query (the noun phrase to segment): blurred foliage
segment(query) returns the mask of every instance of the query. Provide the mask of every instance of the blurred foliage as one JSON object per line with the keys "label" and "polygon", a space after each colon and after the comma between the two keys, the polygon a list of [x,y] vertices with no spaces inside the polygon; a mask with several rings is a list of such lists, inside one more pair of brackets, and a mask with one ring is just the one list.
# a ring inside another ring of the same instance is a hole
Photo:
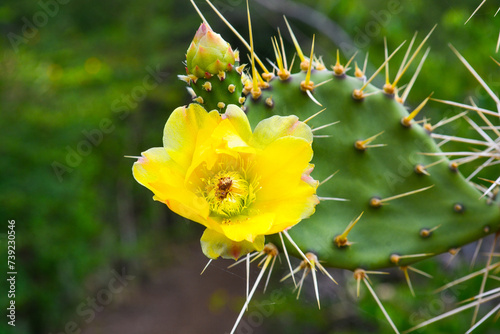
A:
{"label": "blurred foliage", "polygon": [[[147,275],[148,268],[167,265],[172,254],[168,245],[198,238],[202,230],[169,212],[164,205],[152,201],[150,193],[134,181],[131,175],[132,161],[124,155],[136,155],[150,147],[161,145],[161,134],[168,115],[176,107],[190,102],[183,85],[175,76],[182,73],[185,51],[200,21],[188,1],[61,1],[49,0],[40,2],[7,0],[0,4],[0,31],[4,37],[0,42],[0,126],[1,146],[0,215],[4,221],[15,219],[17,240],[17,328],[20,333],[38,333],[61,328],[69,320],[79,321],[75,312],[76,306],[108,283],[110,267],[119,270],[125,266],[137,276]],[[357,61],[362,64],[364,54],[369,51],[372,67],[383,62],[383,36],[387,36],[391,50],[418,31],[421,39],[437,22],[438,27],[429,41],[432,50],[409,100],[409,105],[416,105],[433,90],[436,98],[462,101],[471,94],[480,106],[492,108],[492,102],[447,47],[450,41],[487,80],[496,93],[500,87],[499,69],[488,57],[493,54],[498,32],[493,28],[494,1],[488,1],[467,26],[462,25],[477,4],[466,0],[449,2],[423,1],[401,1],[399,12],[387,18],[375,36],[362,37],[381,11],[387,10],[387,1],[298,1],[334,20],[355,41],[363,41]],[[257,52],[263,57],[273,58],[269,38],[280,26],[292,55],[292,48],[280,13],[268,10],[257,4],[252,5]],[[299,304],[287,301],[283,320],[301,332],[314,327],[322,334],[331,324],[326,313],[295,309]],[[313,33],[326,62],[332,64],[337,47],[323,33],[310,26],[306,17],[290,19],[306,53]],[[220,0],[215,3],[244,36],[248,36],[243,0]],[[243,52],[241,44],[204,3],[199,5],[215,30]],[[405,306],[387,303],[399,322],[419,306],[420,300],[405,299]],[[453,109],[434,103],[429,105],[428,114],[433,120],[456,113]],[[362,313],[375,315],[380,322],[385,321],[373,302],[363,302]],[[386,324],[378,325],[371,317],[366,326],[386,333]],[[457,325],[452,321],[441,326],[445,329]],[[405,286],[392,284],[398,293]],[[5,321],[0,321],[0,332],[4,332]],[[0,284],[1,291],[6,291],[4,279]],[[433,268],[432,272],[442,273],[442,268]],[[6,259],[3,244],[0,256]],[[291,315],[301,311],[304,316]]]}
{"label": "blurred foliage", "polygon": [[[181,227],[171,226],[172,216],[164,207],[153,202],[149,193],[136,184],[131,175],[132,160],[124,155],[137,155],[148,147],[161,145],[161,132],[170,111],[187,102],[184,86],[175,78],[198,20],[195,15],[186,16],[183,9],[174,3],[109,1],[97,3],[75,2],[59,6],[58,12],[33,31],[33,37],[13,48],[8,33],[22,34],[25,18],[34,23],[42,8],[29,0],[0,4],[0,29],[6,38],[2,40],[0,95],[2,113],[0,127],[2,145],[0,151],[5,158],[0,163],[3,172],[0,196],[0,217],[16,220],[17,244],[17,327],[31,333],[60,328],[70,319],[77,320],[76,306],[109,282],[111,268],[121,269],[126,264],[131,272],[150,265],[149,253],[162,254],[155,249],[172,239],[186,234]],[[152,73],[160,74],[157,87],[148,90],[155,82]],[[176,29],[181,24],[186,25],[187,29]],[[146,77],[148,86],[143,85]]]}

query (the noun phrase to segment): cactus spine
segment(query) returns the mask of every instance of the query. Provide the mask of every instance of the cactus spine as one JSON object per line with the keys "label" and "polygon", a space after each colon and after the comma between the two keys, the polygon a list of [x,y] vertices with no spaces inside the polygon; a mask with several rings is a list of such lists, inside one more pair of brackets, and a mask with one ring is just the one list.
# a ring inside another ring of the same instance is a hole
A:
{"label": "cactus spine", "polygon": [[[500,231],[500,202],[497,195],[499,178],[490,181],[492,185],[488,188],[469,182],[483,167],[497,164],[500,158],[498,144],[500,134],[493,124],[499,117],[495,112],[471,106],[440,100],[435,100],[478,112],[495,137],[488,136],[474,122],[466,118],[473,128],[484,138],[484,142],[437,134],[436,128],[463,115],[432,125],[425,120],[417,121],[416,117],[430,100],[432,94],[410,113],[403,104],[429,51],[423,57],[415,75],[400,96],[400,79],[417,56],[432,32],[433,28],[409,58],[410,47],[394,79],[391,84],[388,63],[401,45],[389,56],[386,48],[386,60],[370,78],[356,64],[353,77],[347,71],[354,57],[342,66],[337,52],[337,62],[330,71],[314,53],[314,36],[309,58],[305,56],[290,29],[300,61],[300,70],[292,74],[288,65],[282,40],[274,37],[272,45],[276,56],[276,76],[261,65],[265,71],[262,76],[257,73],[251,39],[251,70],[245,74],[240,71],[230,81],[238,95],[229,95],[222,89],[211,95],[211,77],[206,75],[200,85],[193,78],[202,78],[203,74],[189,58],[194,51],[193,44],[188,52],[188,79],[181,77],[195,90],[197,102],[208,108],[223,110],[219,102],[236,101],[244,106],[253,127],[262,120],[274,115],[295,115],[312,127],[315,135],[313,146],[316,179],[323,179],[317,192],[321,201],[312,217],[291,229],[269,239],[287,253],[283,235],[293,244],[289,252],[304,260],[294,271],[289,262],[292,279],[295,271],[304,270],[304,276],[297,286],[302,287],[305,275],[312,273],[319,305],[316,272],[317,268],[334,280],[322,265],[352,270],[358,283],[363,282],[376,299],[395,332],[399,332],[372,289],[367,275],[377,268],[400,267],[408,278],[408,265],[444,252],[453,252],[471,242]],[[481,152],[443,152],[434,139],[441,139],[487,146]],[[277,253],[276,246],[267,246],[263,251],[252,256],[265,256],[264,264],[250,296],[255,292],[255,288]],[[489,159],[466,179],[460,172],[460,164],[477,159],[483,157]],[[385,69],[386,83],[381,89],[371,85],[372,78]],[[460,59],[474,73],[470,66],[455,50]],[[467,305],[476,307],[475,318],[480,302]],[[238,322],[249,302],[248,298]],[[448,157],[466,156],[457,160]],[[489,91],[496,102],[499,98]]]}

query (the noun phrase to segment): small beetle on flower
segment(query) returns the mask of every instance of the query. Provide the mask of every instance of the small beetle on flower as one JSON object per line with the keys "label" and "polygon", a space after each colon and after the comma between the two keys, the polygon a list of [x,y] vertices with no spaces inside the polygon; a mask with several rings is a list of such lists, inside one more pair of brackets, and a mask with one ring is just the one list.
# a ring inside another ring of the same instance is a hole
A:
{"label": "small beetle on flower", "polygon": [[206,229],[201,239],[202,250],[207,257],[214,259],[219,257],[236,259],[250,252],[263,250],[265,236],[286,230],[313,214],[319,201],[315,193],[319,183],[310,176],[314,166],[310,164],[313,153],[311,145],[313,137],[308,125],[299,121],[296,116],[274,116],[259,122],[253,133],[245,113],[236,105],[229,105],[225,113],[221,115],[215,110],[208,113],[201,105],[192,104],[187,107],[180,107],[174,110],[166,123],[163,140],[164,147],[152,148],[143,153],[133,167],[133,174],[136,180],[154,193],[154,199],[164,203],[173,211],[184,217],[204,225]]}

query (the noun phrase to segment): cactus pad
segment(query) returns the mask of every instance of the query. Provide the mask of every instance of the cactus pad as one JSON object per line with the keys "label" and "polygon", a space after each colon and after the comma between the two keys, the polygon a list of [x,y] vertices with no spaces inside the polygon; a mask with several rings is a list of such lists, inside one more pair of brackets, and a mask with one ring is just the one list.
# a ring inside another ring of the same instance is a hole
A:
{"label": "cactus pad", "polygon": [[[427,131],[413,120],[409,126],[401,123],[409,113],[395,98],[370,85],[365,89],[366,97],[362,99],[353,99],[353,92],[364,84],[360,79],[344,75],[336,76],[332,71],[312,71],[311,80],[318,83],[334,79],[314,89],[313,95],[326,109],[307,123],[314,129],[326,124],[339,122],[332,126],[315,132],[314,148],[315,177],[320,180],[338,171],[334,178],[318,187],[318,195],[323,197],[315,215],[290,230],[290,234],[301,249],[313,252],[328,266],[350,269],[362,268],[371,269],[406,264],[459,247],[498,230],[500,226],[500,210],[499,205],[485,199],[479,199],[481,195],[445,157],[427,155],[441,152]],[[305,78],[305,72],[294,74],[285,81],[275,77],[259,99],[248,98],[245,104],[250,120],[254,124],[261,119],[274,114],[286,115],[293,114],[304,120],[320,109],[299,87]],[[348,245],[340,245],[334,241],[345,229],[350,221],[361,213],[365,213],[347,236]],[[363,145],[363,141],[378,134],[372,143]],[[266,102],[270,97],[273,101],[272,108]],[[347,199],[343,201],[329,200],[336,198]]]}

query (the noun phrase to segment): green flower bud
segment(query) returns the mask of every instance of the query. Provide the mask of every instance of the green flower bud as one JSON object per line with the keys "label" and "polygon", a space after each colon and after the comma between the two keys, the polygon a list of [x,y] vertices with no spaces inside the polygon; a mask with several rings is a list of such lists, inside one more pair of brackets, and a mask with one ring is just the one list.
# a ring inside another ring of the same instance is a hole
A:
{"label": "green flower bud", "polygon": [[204,23],[202,23],[195,35],[186,55],[187,63],[187,68],[188,74],[193,74],[197,77],[201,78],[219,74],[219,72],[231,71],[235,63],[238,60],[230,45],[223,38]]}

